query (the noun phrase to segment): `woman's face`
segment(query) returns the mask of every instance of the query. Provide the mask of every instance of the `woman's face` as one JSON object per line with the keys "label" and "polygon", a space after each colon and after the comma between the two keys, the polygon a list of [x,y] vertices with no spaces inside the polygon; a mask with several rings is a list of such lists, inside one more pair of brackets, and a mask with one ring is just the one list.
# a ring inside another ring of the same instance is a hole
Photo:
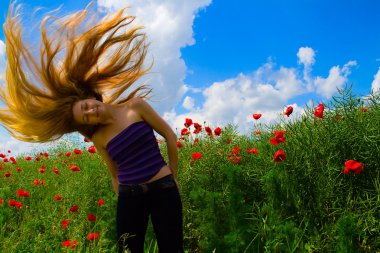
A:
{"label": "woman's face", "polygon": [[74,119],[77,123],[87,125],[96,125],[102,122],[102,118],[104,111],[104,103],[94,99],[83,99],[85,100],[80,100],[74,103],[73,108],[72,107]]}

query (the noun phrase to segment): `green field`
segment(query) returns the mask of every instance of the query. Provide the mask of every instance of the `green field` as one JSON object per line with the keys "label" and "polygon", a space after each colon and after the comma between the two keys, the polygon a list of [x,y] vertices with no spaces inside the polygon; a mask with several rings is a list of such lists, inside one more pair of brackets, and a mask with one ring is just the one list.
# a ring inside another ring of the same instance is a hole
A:
{"label": "green field", "polygon": [[[323,118],[315,117],[315,107],[307,109],[307,113],[299,119],[282,115],[277,125],[267,126],[252,118],[252,134],[239,135],[233,125],[224,126],[219,136],[206,134],[204,122],[200,122],[203,131],[193,135],[194,125],[189,127],[191,135],[178,136],[182,146],[179,150],[178,179],[183,203],[185,248],[187,252],[380,252],[380,96],[375,94],[365,99],[353,96],[348,89],[339,91],[340,95],[325,103]],[[12,158],[12,153],[4,153],[0,168],[0,252],[116,252],[115,227],[116,198],[107,169],[98,155],[87,151],[91,143],[79,142],[68,142],[47,151],[25,154]],[[146,237],[146,252],[158,252],[151,226]],[[351,159],[363,165],[349,169],[345,163]],[[281,149],[286,156],[276,162],[275,155]],[[167,159],[165,142],[160,142],[162,153]],[[202,157],[193,158],[193,153],[200,153]],[[75,154],[74,149],[82,150],[83,154]],[[77,210],[69,211],[73,206],[77,206]],[[99,205],[99,200],[103,200],[104,204]],[[213,131],[218,126],[210,126]],[[274,135],[274,131],[282,132]]]}

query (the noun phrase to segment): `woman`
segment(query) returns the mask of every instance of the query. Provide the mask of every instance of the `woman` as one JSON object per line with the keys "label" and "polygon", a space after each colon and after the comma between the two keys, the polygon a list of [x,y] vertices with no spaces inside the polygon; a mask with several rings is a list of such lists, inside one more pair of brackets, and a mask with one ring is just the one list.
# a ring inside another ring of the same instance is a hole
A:
{"label": "woman", "polygon": [[[152,108],[144,99],[151,90],[142,84],[131,91],[126,98],[122,94],[134,84],[138,79],[149,71],[150,67],[144,68],[143,64],[147,50],[145,36],[140,27],[129,27],[135,17],[124,15],[124,9],[111,16],[106,17],[96,24],[91,23],[94,19],[88,20],[89,5],[85,10],[60,18],[46,17],[41,24],[40,62],[35,59],[32,51],[28,49],[23,41],[18,7],[15,11],[11,4],[4,28],[8,63],[6,73],[7,91],[2,89],[0,98],[7,107],[0,109],[0,120],[11,135],[20,140],[32,142],[45,142],[59,139],[62,135],[76,131],[91,139],[105,162],[110,173],[114,189],[118,195],[117,218],[117,228],[120,253],[127,247],[132,253],[143,252],[144,241],[149,215],[151,217],[160,252],[183,252],[182,205],[176,181],[178,156],[176,142],[176,136],[169,126]],[[153,130],[166,138],[169,160],[169,164],[165,162],[160,153]]]}

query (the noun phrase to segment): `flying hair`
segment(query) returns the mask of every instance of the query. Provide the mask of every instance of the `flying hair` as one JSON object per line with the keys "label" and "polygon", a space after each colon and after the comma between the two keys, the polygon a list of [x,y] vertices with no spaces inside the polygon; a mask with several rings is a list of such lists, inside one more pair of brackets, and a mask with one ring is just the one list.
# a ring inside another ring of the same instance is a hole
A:
{"label": "flying hair", "polygon": [[[90,3],[85,9],[63,17],[45,16],[40,25],[41,39],[38,53],[39,57],[35,57],[24,41],[21,20],[20,7],[12,3],[9,8],[7,17],[3,27],[5,38],[7,62],[5,87],[0,87],[0,100],[4,103],[5,107],[0,108],[0,121],[13,137],[20,140],[30,142],[44,142],[56,140],[65,134],[77,131],[90,139],[97,126],[81,125],[74,122],[72,111],[72,106],[77,101],[93,97],[100,101],[110,104],[122,103],[136,96],[147,97],[151,90],[144,84],[129,91],[128,89],[141,77],[150,71],[152,65],[144,67],[144,60],[147,53],[148,46],[145,41],[146,37],[142,26],[134,26],[135,17],[125,15],[125,8],[98,21],[93,16],[88,20]],[[129,96],[123,95],[128,90]]]}

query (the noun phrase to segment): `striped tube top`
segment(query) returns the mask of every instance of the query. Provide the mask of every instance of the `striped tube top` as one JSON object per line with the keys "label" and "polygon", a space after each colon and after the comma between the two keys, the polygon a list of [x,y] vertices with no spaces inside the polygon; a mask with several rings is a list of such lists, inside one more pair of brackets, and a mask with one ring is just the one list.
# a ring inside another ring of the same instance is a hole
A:
{"label": "striped tube top", "polygon": [[144,121],[139,121],[134,123],[133,123],[127,127],[108,142],[106,148],[111,159],[117,164],[118,170],[118,179],[120,184],[139,184],[147,181],[153,177],[166,164],[160,152],[152,127]]}

